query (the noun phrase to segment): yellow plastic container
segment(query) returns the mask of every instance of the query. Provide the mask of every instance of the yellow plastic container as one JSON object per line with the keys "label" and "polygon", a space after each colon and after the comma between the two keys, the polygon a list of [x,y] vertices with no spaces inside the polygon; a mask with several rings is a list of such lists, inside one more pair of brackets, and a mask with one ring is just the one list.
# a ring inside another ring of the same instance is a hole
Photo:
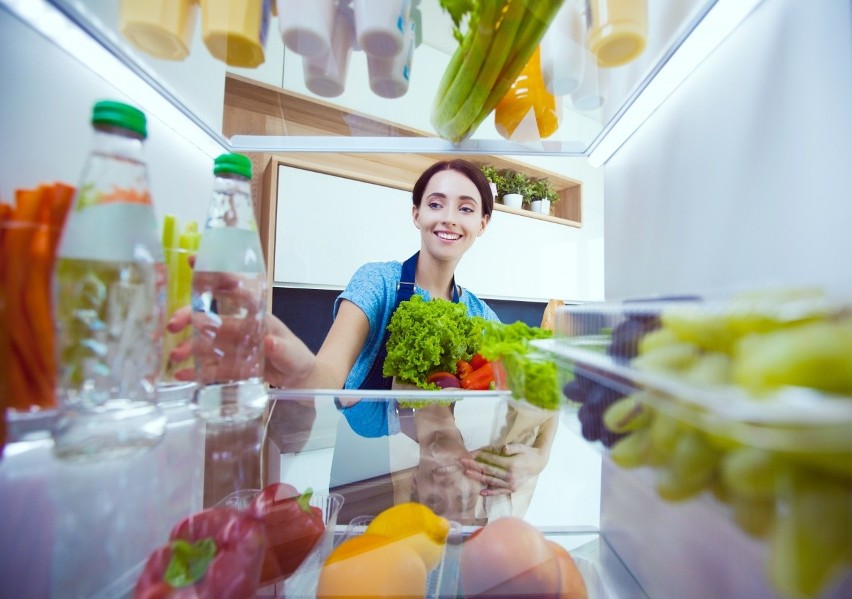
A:
{"label": "yellow plastic container", "polygon": [[[516,79],[507,93],[495,107],[495,126],[499,134],[507,139],[522,142],[537,141],[551,136],[558,130],[561,119],[561,98],[558,99],[546,89],[541,68],[540,51],[537,47],[535,52]],[[534,127],[529,124],[529,116],[534,120]]]}
{"label": "yellow plastic container", "polygon": [[637,58],[645,50],[647,34],[647,0],[591,0],[589,4],[590,16],[590,26],[587,39],[588,49],[596,56],[598,67],[614,67],[623,65]]}
{"label": "yellow plastic container", "polygon": [[271,9],[270,0],[200,0],[201,7],[202,39],[211,55],[232,67],[253,68],[263,63],[265,59],[264,49]]}
{"label": "yellow plastic container", "polygon": [[196,0],[121,0],[119,14],[119,28],[123,36],[136,48],[156,58],[179,61],[185,59],[189,53],[197,16]]}

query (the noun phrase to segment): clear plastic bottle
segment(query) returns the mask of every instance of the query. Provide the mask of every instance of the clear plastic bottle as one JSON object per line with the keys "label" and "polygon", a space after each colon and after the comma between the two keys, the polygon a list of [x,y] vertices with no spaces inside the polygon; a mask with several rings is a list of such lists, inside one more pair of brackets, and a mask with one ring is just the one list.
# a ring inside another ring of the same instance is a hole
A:
{"label": "clear plastic bottle", "polygon": [[208,421],[229,421],[244,422],[260,417],[267,406],[268,394],[263,380],[264,358],[263,347],[264,321],[266,316],[268,283],[252,202],[250,182],[252,174],[249,158],[239,154],[223,154],[214,160],[214,189],[195,262],[192,285],[192,321],[194,332],[194,356],[198,388],[196,395],[199,416]]}
{"label": "clear plastic bottle", "polygon": [[62,233],[54,274],[54,308],[57,336],[59,417],[53,431],[55,453],[62,458],[96,458],[131,454],[158,444],[165,431],[166,418],[156,405],[156,380],[159,370],[164,315],[166,280],[156,219],[149,191],[147,166],[143,156],[143,143],[147,135],[145,114],[133,107],[119,102],[105,101],[96,103],[92,115],[94,139],[71,210]]}

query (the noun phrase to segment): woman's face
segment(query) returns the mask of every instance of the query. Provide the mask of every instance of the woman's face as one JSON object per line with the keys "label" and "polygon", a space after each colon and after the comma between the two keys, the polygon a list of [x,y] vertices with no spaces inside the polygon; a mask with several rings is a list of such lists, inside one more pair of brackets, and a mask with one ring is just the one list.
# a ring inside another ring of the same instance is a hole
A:
{"label": "woman's face", "polygon": [[433,175],[426,186],[420,205],[413,208],[413,218],[416,226],[421,232],[422,246],[431,254],[440,259],[459,259],[471,246],[475,240],[486,228],[488,221],[483,215],[481,197],[474,183],[461,173],[453,170],[442,170]]}
{"label": "woman's face", "polygon": [[420,461],[412,482],[414,491],[419,502],[430,507],[436,514],[464,524],[473,522],[476,503],[483,485],[465,476],[463,467],[458,458],[470,456],[457,430],[437,430],[422,443]]}

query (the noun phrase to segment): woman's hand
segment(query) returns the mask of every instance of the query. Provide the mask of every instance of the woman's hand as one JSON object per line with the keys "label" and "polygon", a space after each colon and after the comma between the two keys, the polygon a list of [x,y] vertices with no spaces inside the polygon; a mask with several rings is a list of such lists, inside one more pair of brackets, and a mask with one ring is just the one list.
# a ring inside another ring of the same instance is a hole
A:
{"label": "woman's hand", "polygon": [[509,494],[518,490],[532,478],[538,475],[546,466],[549,456],[549,447],[542,448],[520,444],[511,443],[503,446],[499,454],[489,450],[479,450],[472,453],[473,458],[461,458],[460,461],[465,469],[466,476],[485,485],[480,495],[492,495]]}
{"label": "woman's hand", "polygon": [[[305,382],[313,375],[317,359],[310,350],[286,325],[273,315],[268,314],[265,319],[265,332],[263,341],[265,354],[265,362],[264,379],[271,385],[277,387],[303,387]],[[178,333],[190,326],[192,317],[190,306],[186,306],[174,312],[167,325],[167,330],[172,333]],[[171,362],[178,363],[193,356],[193,338],[190,337],[175,348],[169,356]],[[196,380],[195,367],[177,371],[174,376],[177,380],[188,381]],[[220,378],[227,380],[234,365],[219,362]]]}
{"label": "woman's hand", "polygon": [[541,473],[547,464],[557,429],[558,418],[555,414],[540,424],[536,438],[532,445],[517,443],[507,443],[497,453],[489,449],[483,449],[472,453],[473,458],[464,458],[460,460],[465,470],[465,475],[487,486],[481,491],[481,495],[492,495],[509,494],[519,489],[531,479]]}

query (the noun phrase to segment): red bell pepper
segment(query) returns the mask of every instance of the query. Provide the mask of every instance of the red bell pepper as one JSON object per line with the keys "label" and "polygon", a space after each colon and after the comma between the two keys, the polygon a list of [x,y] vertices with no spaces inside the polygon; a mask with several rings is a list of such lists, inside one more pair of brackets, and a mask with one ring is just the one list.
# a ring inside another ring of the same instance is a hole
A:
{"label": "red bell pepper", "polygon": [[266,585],[283,579],[291,575],[306,558],[325,532],[325,524],[322,509],[308,504],[313,491],[309,488],[302,494],[294,486],[284,483],[273,483],[262,490],[254,499],[247,510],[248,514],[262,522],[266,529],[268,544],[263,560],[261,576],[261,584]]}
{"label": "red bell pepper", "polygon": [[463,378],[473,371],[474,369],[470,362],[463,360],[458,360],[456,366],[457,370],[456,374],[459,379]]}
{"label": "red bell pepper", "polygon": [[481,355],[482,354],[477,353],[471,358],[470,363],[475,371],[483,366],[488,363],[488,360]]}
{"label": "red bell pepper", "polygon": [[491,385],[494,381],[494,377],[493,366],[491,362],[486,362],[484,365],[470,373],[465,377],[461,379],[461,388],[469,390],[487,390],[491,388]]}
{"label": "red bell pepper", "polygon": [[134,590],[134,599],[185,599],[201,597],[212,599],[250,599],[255,597],[259,584],[262,559],[266,546],[266,536],[262,523],[238,511],[226,508],[210,508],[187,517],[171,530],[168,544],[154,551],[147,561]]}

